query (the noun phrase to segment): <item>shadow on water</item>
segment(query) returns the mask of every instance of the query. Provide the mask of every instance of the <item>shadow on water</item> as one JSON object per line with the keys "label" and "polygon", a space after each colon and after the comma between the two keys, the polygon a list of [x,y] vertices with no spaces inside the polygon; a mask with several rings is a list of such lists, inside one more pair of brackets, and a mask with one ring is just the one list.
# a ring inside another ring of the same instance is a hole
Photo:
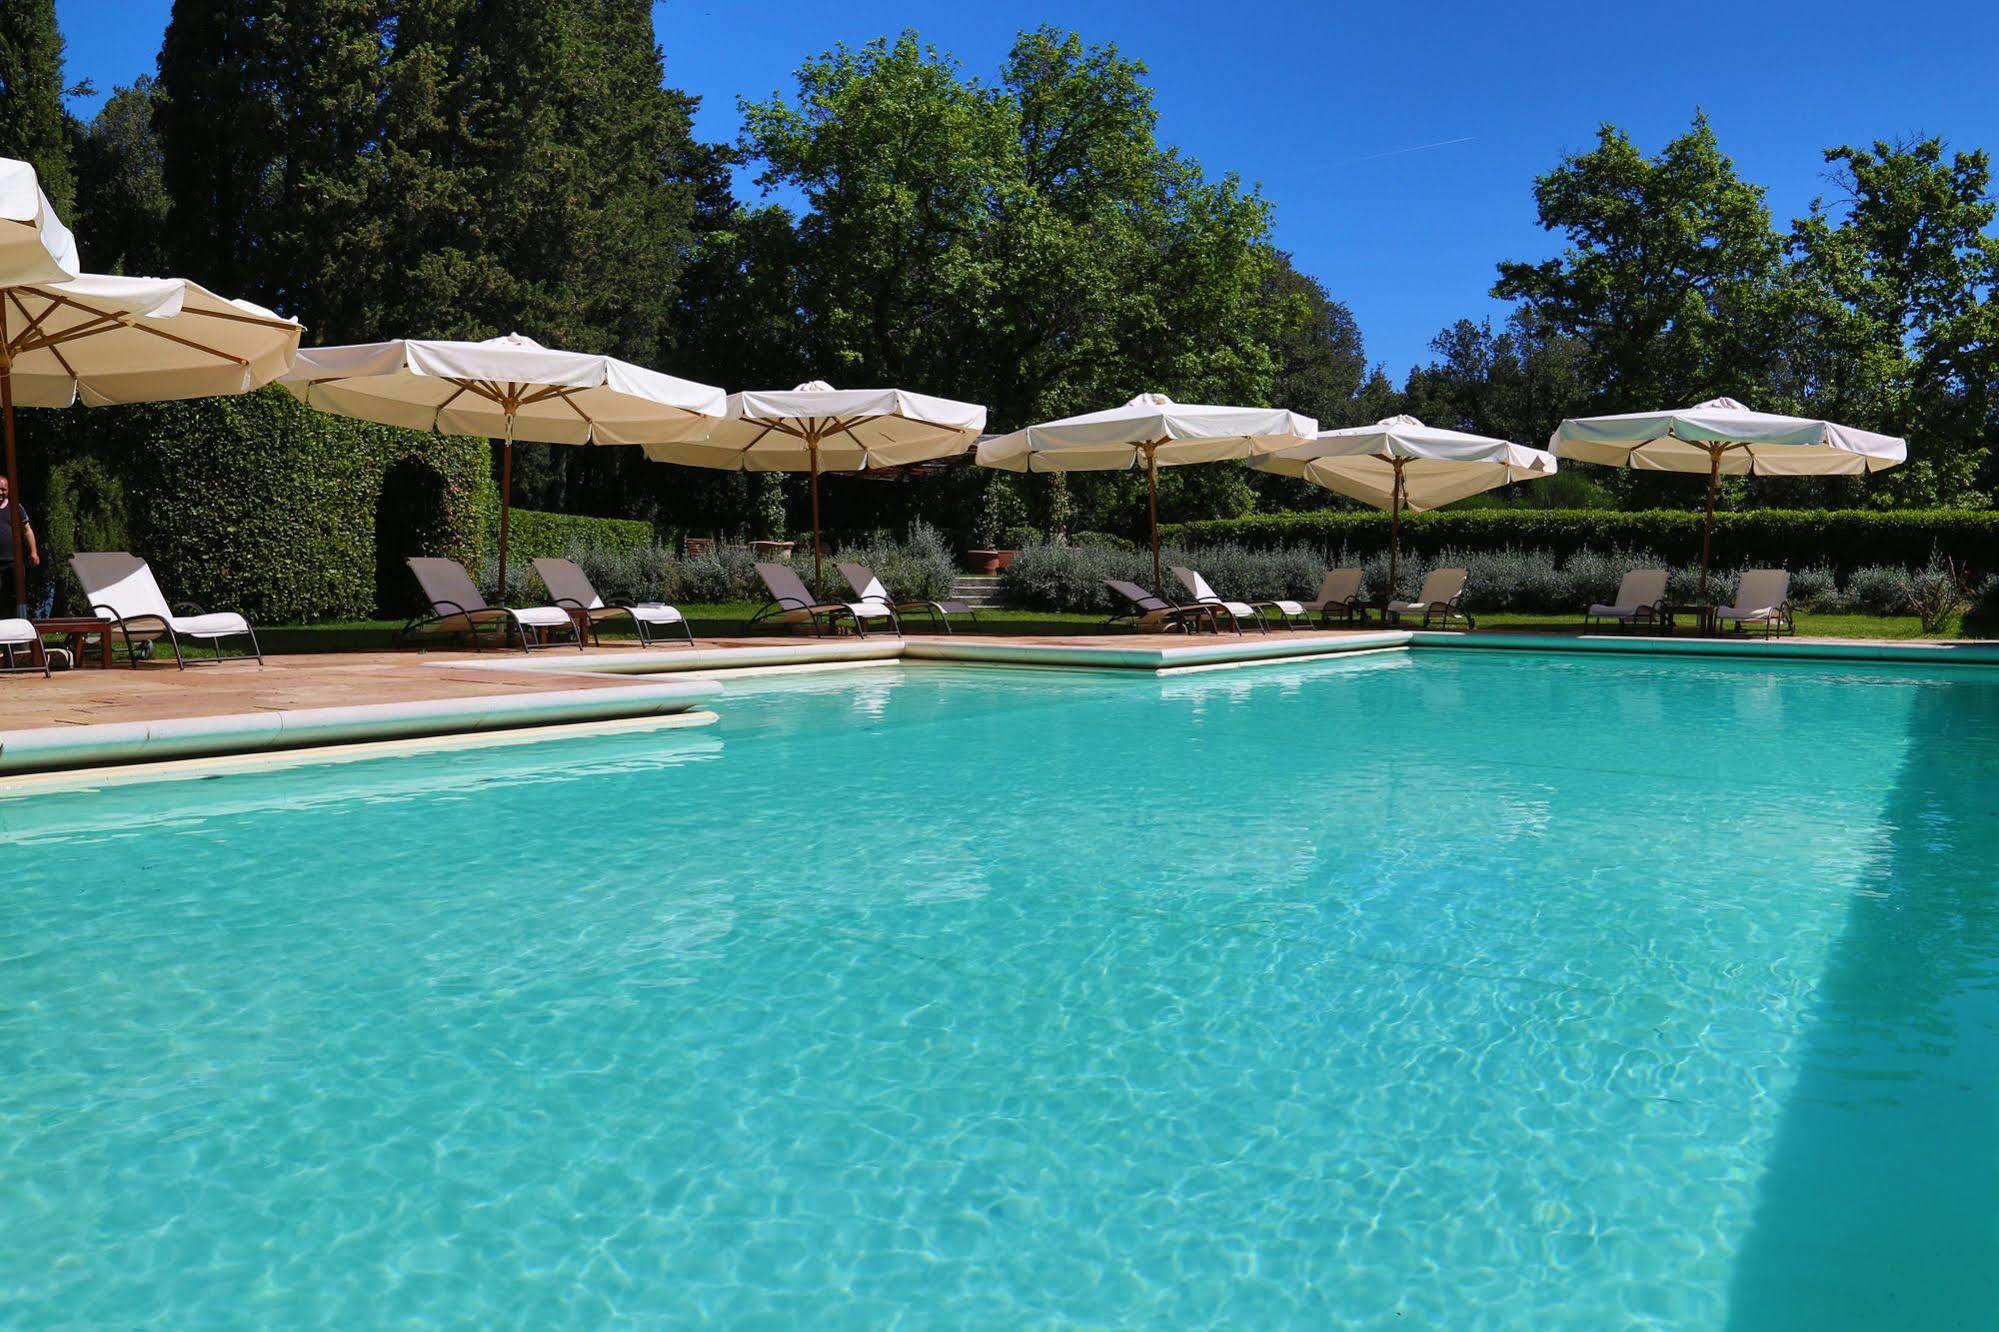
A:
{"label": "shadow on water", "polygon": [[1999,684],[1961,677],[1920,687],[1910,718],[1909,756],[1884,812],[1887,838],[1878,868],[1869,874],[1831,951],[1797,1057],[1798,1077],[1781,1113],[1753,1221],[1731,1276],[1728,1325],[1743,1332],[1785,1329],[1987,1328],[1999,1325]]}

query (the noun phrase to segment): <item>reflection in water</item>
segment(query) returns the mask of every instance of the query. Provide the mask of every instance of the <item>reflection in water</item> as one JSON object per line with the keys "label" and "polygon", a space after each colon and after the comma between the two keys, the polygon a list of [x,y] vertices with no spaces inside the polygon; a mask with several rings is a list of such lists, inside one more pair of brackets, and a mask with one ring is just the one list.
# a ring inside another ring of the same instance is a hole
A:
{"label": "reflection in water", "polygon": [[24,845],[86,835],[131,836],[233,816],[436,798],[466,798],[505,788],[591,780],[718,759],[723,742],[707,731],[673,729],[605,734],[506,746],[504,755],[485,748],[388,753],[361,760],[218,772],[200,777],[42,792],[28,788],[21,794],[0,799],[0,845]]}
{"label": "reflection in water", "polygon": [[1754,1226],[1733,1268],[1729,1325],[1739,1331],[1991,1327],[1999,1314],[1999,943],[1999,686],[1970,676],[1913,691],[1907,762],[1883,816],[1889,843],[1853,901],[1825,969],[1764,1176]]}

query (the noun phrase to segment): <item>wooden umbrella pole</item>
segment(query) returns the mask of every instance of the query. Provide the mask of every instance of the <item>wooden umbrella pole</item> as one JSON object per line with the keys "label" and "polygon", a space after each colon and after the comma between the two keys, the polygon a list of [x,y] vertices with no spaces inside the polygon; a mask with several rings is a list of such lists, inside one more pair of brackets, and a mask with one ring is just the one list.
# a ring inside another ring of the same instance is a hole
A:
{"label": "wooden umbrella pole", "polygon": [[823,575],[820,542],[820,519],[818,437],[817,432],[809,432],[806,437],[810,463],[810,485],[812,536],[815,574],[813,592],[815,597],[823,597]]}
{"label": "wooden umbrella pole", "polygon": [[1398,596],[1396,585],[1399,568],[1399,521],[1403,496],[1403,462],[1398,459],[1393,463],[1394,473],[1391,508],[1391,559],[1386,600],[1393,600]]}
{"label": "wooden umbrella pole", "polygon": [[1708,602],[1708,587],[1711,544],[1721,450],[1720,446],[1710,446],[1710,464],[1703,534],[1703,546],[1698,600],[1703,608],[1703,616]]}
{"label": "wooden umbrella pole", "polygon": [[505,436],[503,441],[499,538],[498,542],[499,584],[496,595],[498,601],[504,605],[507,598],[509,516],[510,506],[513,432],[514,418],[510,409],[505,415]]}
{"label": "wooden umbrella pole", "polygon": [[[4,415],[4,461],[9,490],[8,519],[12,528],[12,591],[16,617],[26,618],[25,572],[26,552],[22,498],[17,463],[11,353],[0,345],[0,415]],[[0,314],[0,339],[5,339],[4,314]]]}
{"label": "wooden umbrella pole", "polygon": [[1146,449],[1149,498],[1149,510],[1154,576],[1154,590],[1159,596],[1164,596],[1157,508],[1157,480],[1156,445],[1147,445]]}

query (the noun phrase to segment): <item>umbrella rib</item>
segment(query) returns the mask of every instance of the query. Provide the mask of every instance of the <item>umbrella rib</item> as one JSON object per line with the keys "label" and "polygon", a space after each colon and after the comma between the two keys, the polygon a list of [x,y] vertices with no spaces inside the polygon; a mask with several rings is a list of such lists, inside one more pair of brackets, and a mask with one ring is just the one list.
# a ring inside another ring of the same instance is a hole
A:
{"label": "umbrella rib", "polygon": [[207,318],[250,324],[265,328],[286,329],[298,326],[296,321],[281,317],[268,318],[235,311],[210,310],[184,307],[181,313],[187,316]]}
{"label": "umbrella rib", "polygon": [[19,289],[9,288],[7,294],[26,321],[20,333],[24,338],[35,331],[43,321],[47,319],[56,307],[52,300],[39,316],[31,316],[21,299]]}
{"label": "umbrella rib", "polygon": [[[247,360],[192,340],[132,320],[115,312],[108,312],[60,294],[51,294],[51,301],[79,310],[110,326],[127,328],[182,345],[200,353],[224,360],[240,367],[248,366]],[[68,341],[105,331],[91,325],[81,330],[58,336],[59,340]]]}

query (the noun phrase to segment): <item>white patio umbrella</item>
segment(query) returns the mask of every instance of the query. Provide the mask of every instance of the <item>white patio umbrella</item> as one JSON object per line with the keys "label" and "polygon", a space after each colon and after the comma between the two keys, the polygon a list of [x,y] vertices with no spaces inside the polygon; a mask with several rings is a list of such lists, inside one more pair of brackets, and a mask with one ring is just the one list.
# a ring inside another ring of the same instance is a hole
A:
{"label": "white patio umbrella", "polygon": [[400,339],[379,343],[309,348],[299,351],[293,369],[280,380],[300,401],[318,410],[397,427],[502,440],[501,512],[498,550],[502,593],[506,585],[513,442],[517,439],[543,443],[629,445],[703,435],[721,417],[725,400],[722,389],[677,378],[611,357],[549,349],[517,333],[482,341]]}
{"label": "white patio umbrella", "polygon": [[1177,403],[1165,394],[1142,393],[1120,407],[1041,424],[982,442],[976,456],[979,465],[1015,472],[1057,472],[1130,469],[1143,464],[1147,472],[1155,591],[1162,589],[1157,510],[1157,471],[1158,467],[1244,459],[1310,442],[1318,429],[1315,420],[1283,409]]}
{"label": "white patio umbrella", "polygon": [[1631,413],[1564,420],[1551,436],[1550,447],[1560,458],[1635,469],[1708,474],[1699,599],[1705,604],[1718,477],[1724,475],[1807,476],[1873,473],[1907,460],[1906,440],[1820,420],[1757,412],[1733,399],[1722,396],[1679,411]]}
{"label": "white patio umbrella", "polygon": [[[239,394],[260,388],[285,370],[297,348],[302,326],[249,302],[226,299],[183,279],[85,275],[61,282],[0,284],[0,414],[4,414],[5,464],[13,491],[18,495],[14,406],[66,407],[78,400],[96,406]],[[25,572],[16,560],[14,593],[17,605],[25,604]]]}
{"label": "white patio umbrella", "polygon": [[40,186],[34,169],[28,162],[0,157],[0,286],[28,283],[68,281],[81,272],[74,237],[62,223]]}
{"label": "white patio umbrella", "polygon": [[1399,565],[1399,523],[1401,511],[1421,512],[1507,484],[1553,474],[1559,466],[1553,454],[1500,439],[1428,426],[1413,416],[1399,414],[1371,425],[1322,432],[1309,444],[1250,460],[1256,470],[1305,479],[1340,494],[1391,512],[1391,559],[1389,580],[1392,591]]}
{"label": "white patio umbrella", "polygon": [[703,440],[648,443],[644,452],[655,461],[728,470],[810,473],[815,594],[821,594],[819,474],[824,471],[854,472],[906,465],[963,454],[983,430],[988,412],[983,406],[896,389],[837,389],[823,381],[809,381],[790,390],[745,391],[728,396],[726,415]]}

